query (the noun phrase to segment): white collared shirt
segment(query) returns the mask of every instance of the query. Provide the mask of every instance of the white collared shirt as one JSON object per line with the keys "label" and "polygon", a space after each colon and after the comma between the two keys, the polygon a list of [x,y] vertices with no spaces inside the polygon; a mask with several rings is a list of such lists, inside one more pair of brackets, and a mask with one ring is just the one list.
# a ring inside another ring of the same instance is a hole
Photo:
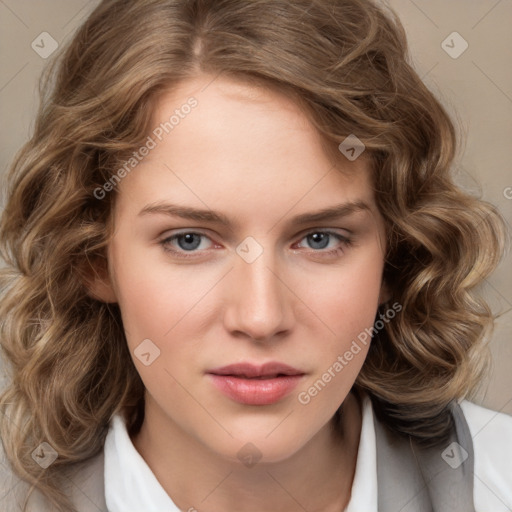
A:
{"label": "white collared shirt", "polygon": [[[474,450],[474,499],[476,512],[512,512],[512,417],[482,407],[467,401],[462,401],[461,406],[473,438]],[[164,490],[145,461],[135,448],[129,436],[122,415],[116,415],[112,420],[105,442],[105,494],[107,507],[110,512],[181,512]],[[344,512],[378,512],[377,503],[377,478],[376,445],[373,411],[370,399],[364,394],[362,404],[362,425],[355,472],[350,501]]]}

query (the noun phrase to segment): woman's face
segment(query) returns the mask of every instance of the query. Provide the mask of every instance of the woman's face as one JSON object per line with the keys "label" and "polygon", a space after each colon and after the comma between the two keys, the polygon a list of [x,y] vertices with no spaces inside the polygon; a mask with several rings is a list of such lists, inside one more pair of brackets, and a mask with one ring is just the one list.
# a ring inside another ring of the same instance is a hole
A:
{"label": "woman's face", "polygon": [[[318,134],[291,100],[274,92],[251,87],[229,80],[204,76],[184,83],[160,99],[154,114],[147,155],[119,182],[115,216],[115,233],[109,248],[110,282],[102,295],[118,302],[132,359],[147,389],[146,420],[177,428],[222,457],[234,460],[242,446],[259,452],[267,462],[283,460],[295,453],[325,427],[347,395],[362,366],[369,347],[360,334],[373,326],[379,300],[384,300],[381,284],[385,244],[383,221],[376,208],[365,154],[350,162],[340,151],[339,160],[333,163],[322,150]],[[320,216],[321,211],[336,209],[340,215]],[[175,115],[171,129],[160,126]]]}

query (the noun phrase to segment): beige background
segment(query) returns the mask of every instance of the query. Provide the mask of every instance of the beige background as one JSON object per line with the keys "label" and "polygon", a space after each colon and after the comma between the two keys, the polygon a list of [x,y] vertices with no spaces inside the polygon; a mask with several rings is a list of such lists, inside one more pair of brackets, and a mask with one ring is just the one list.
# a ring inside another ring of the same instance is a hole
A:
{"label": "beige background", "polygon": [[[512,227],[512,188],[511,156],[512,133],[512,2],[507,0],[390,0],[389,4],[398,12],[408,34],[412,58],[419,73],[453,115],[457,117],[462,131],[467,134],[466,143],[461,149],[457,170],[459,183],[498,206]],[[5,172],[16,151],[28,137],[33,125],[34,113],[37,106],[37,81],[45,62],[31,47],[31,43],[43,32],[47,32],[60,44],[70,37],[97,2],[80,0],[0,0],[0,93],[1,129],[0,175]],[[512,292],[511,257],[509,253],[494,276],[487,280],[483,288],[495,311],[499,316],[492,342],[494,365],[491,376],[482,388],[478,402],[488,407],[512,414]],[[452,58],[443,48],[456,55],[462,48],[465,40],[468,48],[456,58]],[[461,36],[450,36],[455,31]]]}

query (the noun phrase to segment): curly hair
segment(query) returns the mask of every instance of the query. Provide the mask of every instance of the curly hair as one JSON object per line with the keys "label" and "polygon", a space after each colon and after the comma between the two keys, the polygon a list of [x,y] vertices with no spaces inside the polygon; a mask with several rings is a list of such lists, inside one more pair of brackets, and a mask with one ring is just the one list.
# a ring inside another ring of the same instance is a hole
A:
{"label": "curly hair", "polygon": [[[486,369],[489,356],[487,339],[493,324],[492,312],[474,289],[498,265],[506,239],[505,223],[495,207],[458,189],[450,175],[457,145],[455,128],[444,108],[426,87],[410,63],[404,28],[393,11],[366,0],[103,0],[68,44],[58,51],[39,82],[41,101],[32,137],[19,151],[8,172],[7,199],[0,226],[0,248],[7,266],[0,272],[0,342],[11,380],[0,398],[0,434],[6,455],[17,475],[40,490],[59,511],[75,509],[59,486],[63,468],[101,452],[112,416],[123,411],[130,434],[136,433],[143,422],[145,389],[129,354],[118,305],[100,302],[88,293],[86,278],[92,272],[107,272],[106,248],[112,235],[112,217],[117,190],[100,199],[94,194],[147,137],[156,100],[185,79],[201,74],[222,75],[273,89],[295,99],[322,137],[322,144],[333,158],[340,158],[338,145],[351,133],[364,142],[370,163],[378,208],[385,221],[388,244],[383,277],[401,310],[374,338],[354,388],[368,392],[378,418],[394,431],[428,445],[444,438],[450,426],[449,402],[473,394]],[[44,440],[58,452],[58,459],[44,471],[35,463],[30,454]]]}

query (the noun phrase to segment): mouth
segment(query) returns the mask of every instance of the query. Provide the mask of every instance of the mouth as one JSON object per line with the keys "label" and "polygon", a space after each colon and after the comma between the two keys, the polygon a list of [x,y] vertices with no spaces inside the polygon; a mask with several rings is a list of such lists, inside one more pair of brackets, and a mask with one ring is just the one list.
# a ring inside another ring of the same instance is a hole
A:
{"label": "mouth", "polygon": [[230,365],[208,371],[207,374],[215,387],[229,398],[236,402],[247,405],[269,405],[279,401],[292,392],[306,373],[282,363],[271,362],[260,366],[249,363]]}
{"label": "mouth", "polygon": [[271,362],[261,365],[257,365],[250,363],[241,363],[229,365],[210,370],[206,373],[223,376],[231,376],[249,379],[262,379],[275,378],[281,376],[289,376],[304,375],[304,372],[283,363],[275,362]]}

